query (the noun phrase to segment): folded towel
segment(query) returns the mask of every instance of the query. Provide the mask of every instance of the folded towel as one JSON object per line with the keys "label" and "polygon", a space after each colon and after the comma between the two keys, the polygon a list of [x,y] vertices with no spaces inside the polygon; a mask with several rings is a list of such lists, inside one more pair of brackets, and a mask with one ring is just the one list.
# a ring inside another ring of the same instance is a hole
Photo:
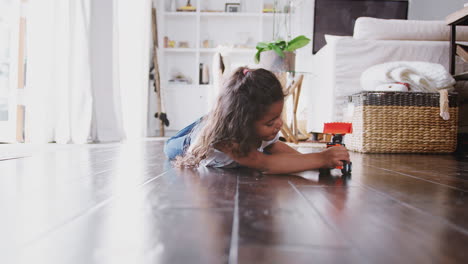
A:
{"label": "folded towel", "polygon": [[453,88],[455,81],[451,75],[447,71],[443,65],[434,63],[424,62],[397,61],[374,65],[363,72],[360,79],[363,90],[368,91],[374,91],[396,83],[409,83],[410,91],[415,92],[441,92],[440,100],[441,116],[444,120],[449,120],[448,105],[448,90]]}
{"label": "folded towel", "polygon": [[367,91],[391,91],[408,92],[409,90],[409,85],[407,85],[400,83],[392,83],[388,84],[382,84],[377,86],[372,89],[368,89]]}
{"label": "folded towel", "polygon": [[361,81],[361,87],[365,90],[372,90],[376,87],[383,84],[403,83],[407,83],[411,86],[411,91],[418,92],[436,92],[442,89],[452,88],[455,83],[455,81],[451,75],[447,72],[443,65],[434,63],[422,62],[397,61],[372,66],[362,73],[360,81]]}

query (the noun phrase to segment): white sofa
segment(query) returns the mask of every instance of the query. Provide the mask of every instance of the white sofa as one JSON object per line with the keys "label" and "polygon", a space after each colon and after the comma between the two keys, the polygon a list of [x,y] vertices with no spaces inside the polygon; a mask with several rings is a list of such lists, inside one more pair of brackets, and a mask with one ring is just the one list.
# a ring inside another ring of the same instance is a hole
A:
{"label": "white sofa", "polygon": [[[353,36],[326,36],[327,43],[313,58],[311,67],[314,76],[309,84],[312,90],[308,103],[307,127],[310,132],[322,132],[324,122],[347,121],[346,109],[348,95],[362,91],[360,84],[360,77],[363,71],[374,65],[391,61],[424,61],[443,64],[448,70],[449,60],[449,28],[444,21],[389,20],[361,17],[356,22]],[[468,41],[468,28],[457,29],[457,40]],[[456,72],[468,71],[468,64],[457,59]],[[463,90],[463,83],[459,83],[456,88]]]}

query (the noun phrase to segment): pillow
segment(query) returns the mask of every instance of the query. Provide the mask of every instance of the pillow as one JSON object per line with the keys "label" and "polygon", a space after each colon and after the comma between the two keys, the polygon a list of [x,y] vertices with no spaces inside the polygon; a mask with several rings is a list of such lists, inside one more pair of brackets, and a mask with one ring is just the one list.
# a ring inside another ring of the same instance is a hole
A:
{"label": "pillow", "polygon": [[[361,17],[356,20],[353,37],[357,39],[386,40],[415,40],[438,41],[448,41],[450,38],[450,27],[443,21],[432,21],[410,20],[386,19],[382,19],[367,17]],[[468,41],[468,28],[462,27],[457,27],[457,41]]]}

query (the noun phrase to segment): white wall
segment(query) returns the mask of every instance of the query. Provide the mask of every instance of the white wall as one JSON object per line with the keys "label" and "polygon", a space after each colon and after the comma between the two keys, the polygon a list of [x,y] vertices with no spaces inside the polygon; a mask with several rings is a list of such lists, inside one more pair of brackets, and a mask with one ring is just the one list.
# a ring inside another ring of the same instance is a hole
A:
{"label": "white wall", "polygon": [[468,3],[468,0],[410,0],[409,5],[409,11],[408,18],[415,20],[444,20],[446,16],[462,8],[464,3]]}

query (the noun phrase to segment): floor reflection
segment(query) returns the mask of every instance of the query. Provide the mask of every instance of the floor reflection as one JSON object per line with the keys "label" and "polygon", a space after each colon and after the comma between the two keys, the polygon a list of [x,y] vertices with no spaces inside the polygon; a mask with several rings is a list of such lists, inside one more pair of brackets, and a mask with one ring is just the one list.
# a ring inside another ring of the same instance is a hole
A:
{"label": "floor reflection", "polygon": [[143,144],[117,145],[110,148],[89,147],[40,153],[31,157],[0,162],[0,206],[6,214],[0,219],[0,263],[10,263],[20,257],[17,263],[100,263],[226,263],[230,256],[239,263],[425,263],[462,263],[467,257],[464,247],[468,242],[468,200],[464,183],[468,164],[449,155],[367,155],[352,153],[353,171],[351,178],[329,175],[321,175],[316,171],[287,175],[264,175],[249,169],[174,169],[162,153],[163,142],[151,142]]}

